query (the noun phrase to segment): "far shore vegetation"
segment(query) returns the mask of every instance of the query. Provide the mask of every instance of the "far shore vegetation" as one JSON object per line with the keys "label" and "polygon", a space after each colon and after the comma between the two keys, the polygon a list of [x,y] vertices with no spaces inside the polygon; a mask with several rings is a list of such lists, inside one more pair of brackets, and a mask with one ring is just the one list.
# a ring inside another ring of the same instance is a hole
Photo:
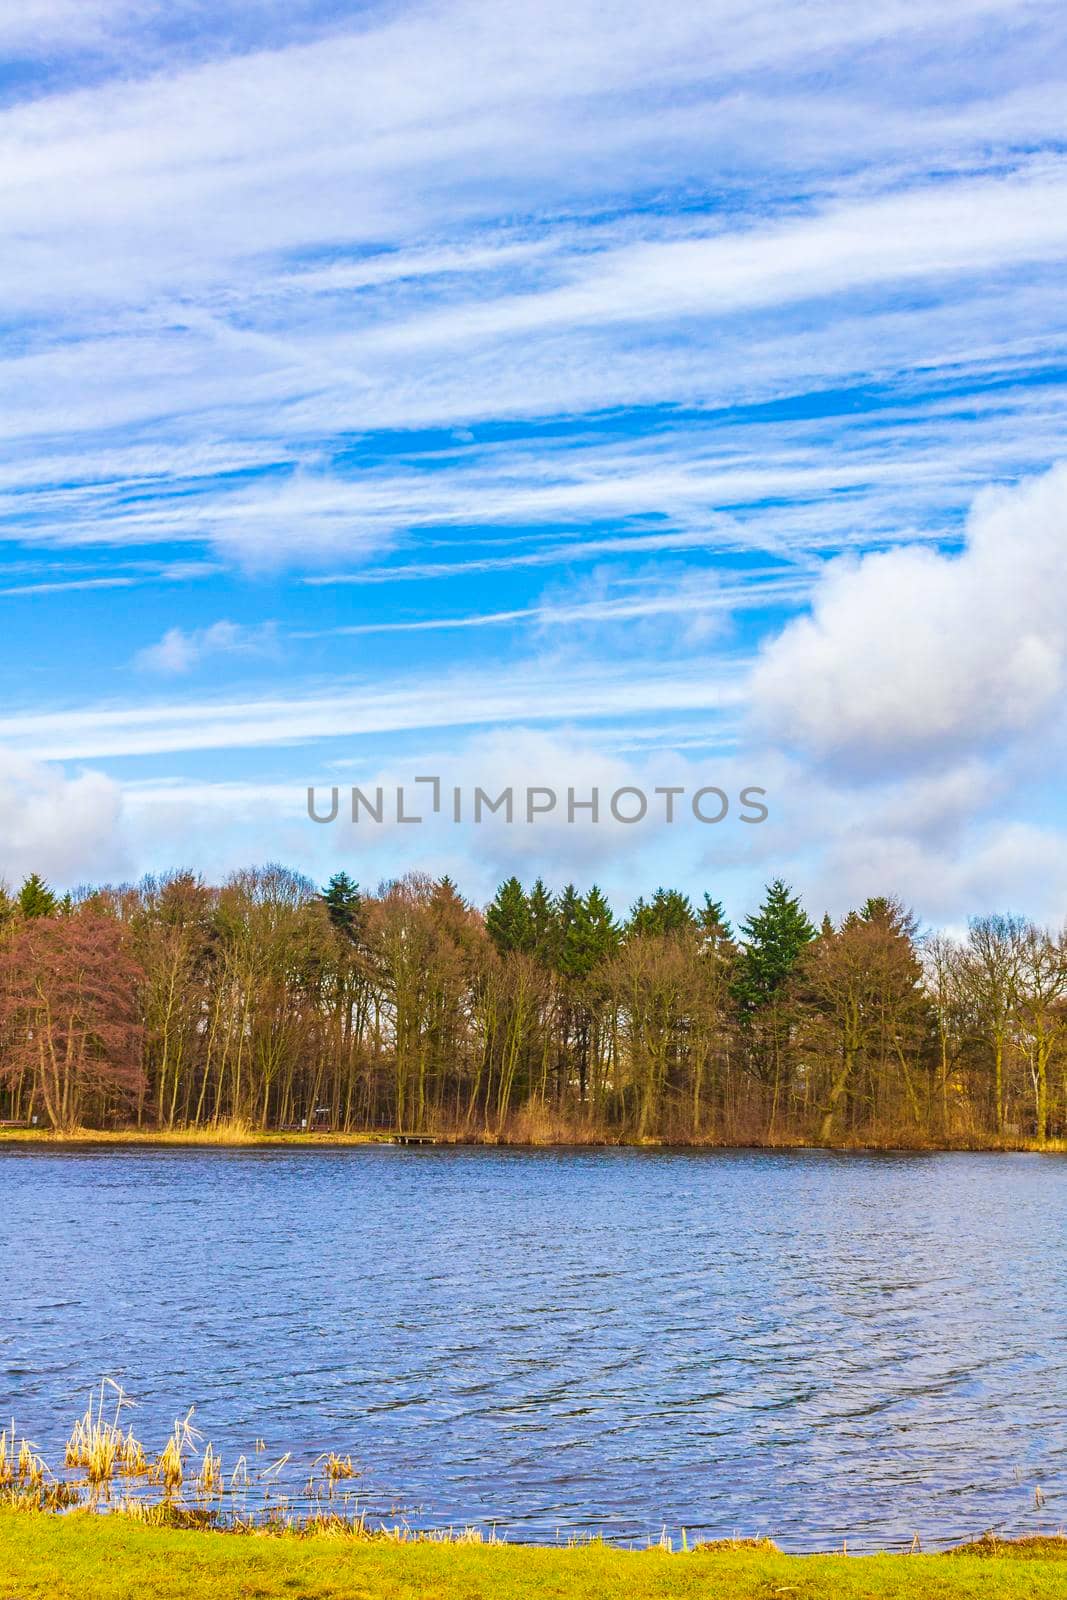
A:
{"label": "far shore vegetation", "polygon": [[416,1134],[444,1141],[998,1149],[1063,1149],[1067,1122],[1067,939],[1009,914],[975,918],[963,939],[921,934],[914,915],[890,895],[872,897],[839,922],[816,921],[780,880],[735,931],[714,898],[659,888],[618,919],[599,890],[506,881],[484,910],[469,903],[450,880],[410,875],[367,892],[341,871],[323,889],[275,864],[211,886],[189,871],[59,896],[36,874],[0,899],[0,1139],[144,1139],[180,1143],[331,1142]]}
{"label": "far shore vegetation", "polygon": [[443,1129],[416,1138],[400,1130],[370,1129],[308,1130],[264,1128],[239,1119],[160,1128],[119,1123],[107,1128],[80,1126],[54,1128],[16,1124],[0,1124],[0,1146],[19,1146],[31,1149],[133,1147],[151,1148],[234,1149],[238,1148],[327,1150],[411,1142],[447,1146],[585,1150],[610,1148],[686,1150],[760,1150],[793,1151],[820,1149],[859,1153],[982,1152],[1067,1154],[1067,1139],[997,1138],[968,1136],[945,1139],[904,1133],[886,1142],[842,1134],[824,1140],[783,1133],[760,1139],[731,1139],[715,1134],[663,1137],[647,1135],[639,1139],[623,1130],[595,1130],[580,1125],[534,1124],[529,1117],[509,1119],[499,1129]]}

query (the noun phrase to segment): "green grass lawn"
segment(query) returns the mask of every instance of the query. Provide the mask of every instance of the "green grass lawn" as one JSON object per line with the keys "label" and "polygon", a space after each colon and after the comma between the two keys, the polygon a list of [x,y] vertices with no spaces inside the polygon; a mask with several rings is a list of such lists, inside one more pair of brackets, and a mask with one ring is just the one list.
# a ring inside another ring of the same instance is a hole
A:
{"label": "green grass lawn", "polygon": [[157,1597],[215,1600],[323,1600],[424,1597],[428,1600],[536,1600],[567,1596],[569,1600],[650,1600],[677,1596],[703,1600],[843,1600],[905,1596],[921,1600],[979,1600],[1063,1600],[1067,1592],[1067,1541],[1000,1547],[999,1554],[845,1556],[786,1556],[769,1547],[736,1547],[673,1555],[660,1550],[630,1552],[599,1545],[559,1548],[358,1539],[320,1534],[307,1537],[191,1531],[146,1526],[123,1517],[76,1513],[65,1516],[0,1510],[0,1600],[153,1600]]}

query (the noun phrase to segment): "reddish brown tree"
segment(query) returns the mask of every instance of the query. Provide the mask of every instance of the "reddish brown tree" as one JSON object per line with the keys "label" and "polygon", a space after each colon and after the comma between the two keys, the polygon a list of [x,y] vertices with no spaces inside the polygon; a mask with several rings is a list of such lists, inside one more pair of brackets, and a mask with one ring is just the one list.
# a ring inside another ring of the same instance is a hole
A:
{"label": "reddish brown tree", "polygon": [[140,971],[127,953],[123,927],[111,918],[87,912],[68,917],[43,917],[23,922],[0,955],[0,1081],[29,1085],[31,1105],[40,1105],[54,1129],[77,1126],[90,1100],[115,1101],[134,1095],[141,1085]]}

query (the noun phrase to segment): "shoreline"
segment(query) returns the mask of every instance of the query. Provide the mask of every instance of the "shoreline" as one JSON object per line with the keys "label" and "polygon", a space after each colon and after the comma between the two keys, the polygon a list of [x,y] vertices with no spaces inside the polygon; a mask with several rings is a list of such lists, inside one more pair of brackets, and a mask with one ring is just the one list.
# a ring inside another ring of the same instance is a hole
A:
{"label": "shoreline", "polygon": [[488,1133],[450,1133],[400,1134],[386,1131],[312,1132],[263,1130],[231,1125],[162,1129],[117,1128],[111,1129],[74,1128],[62,1130],[20,1127],[0,1127],[0,1145],[58,1149],[135,1147],[215,1149],[272,1148],[323,1150],[406,1144],[454,1148],[489,1148],[549,1151],[615,1149],[683,1151],[800,1151],[823,1150],[836,1153],[909,1154],[979,1153],[988,1154],[1067,1154],[1067,1139],[986,1141],[958,1139],[941,1142],[872,1141],[842,1138],[827,1141],[786,1138],[767,1140],[710,1138],[700,1139],[637,1138],[577,1133],[572,1137],[528,1138]]}
{"label": "shoreline", "polygon": [[833,1554],[787,1555],[767,1540],[722,1540],[684,1550],[622,1549],[597,1542],[560,1547],[485,1542],[462,1532],[450,1539],[318,1529],[237,1532],[153,1526],[136,1517],[80,1511],[62,1515],[19,1508],[0,1508],[0,1590],[26,1600],[118,1600],[135,1594],[142,1600],[178,1595],[224,1600],[255,1594],[264,1600],[301,1593],[325,1600],[382,1595],[394,1600],[556,1600],[561,1593],[585,1599],[690,1600],[695,1594],[714,1594],[722,1600],[764,1600],[771,1595],[796,1600],[913,1600],[936,1595],[941,1600],[1053,1600],[1063,1594],[1067,1541],[1063,1536],[1001,1542],[989,1538],[942,1553],[848,1555],[847,1546]]}

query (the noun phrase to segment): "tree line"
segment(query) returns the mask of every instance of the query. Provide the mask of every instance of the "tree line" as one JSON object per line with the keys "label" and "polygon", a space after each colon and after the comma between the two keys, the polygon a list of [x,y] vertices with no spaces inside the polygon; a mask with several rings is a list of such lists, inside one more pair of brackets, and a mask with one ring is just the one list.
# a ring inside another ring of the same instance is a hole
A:
{"label": "tree line", "polygon": [[530,1139],[656,1139],[681,1142],[1040,1143],[1064,1136],[1067,1106],[1067,939],[1012,915],[976,917],[964,939],[920,935],[914,916],[892,897],[872,898],[835,924],[827,916],[817,928],[788,886],[777,880],[735,932],[717,901],[661,888],[617,919],[602,892],[505,881],[484,911],[463,898],[451,879],[410,875],[367,892],[341,871],[321,890],[288,868],[270,864],[211,887],[190,871],[59,897],[35,874],[14,894],[0,889],[0,1118],[52,1127],[131,1125],[164,1129],[241,1121],[257,1128],[426,1131],[455,1137]]}

